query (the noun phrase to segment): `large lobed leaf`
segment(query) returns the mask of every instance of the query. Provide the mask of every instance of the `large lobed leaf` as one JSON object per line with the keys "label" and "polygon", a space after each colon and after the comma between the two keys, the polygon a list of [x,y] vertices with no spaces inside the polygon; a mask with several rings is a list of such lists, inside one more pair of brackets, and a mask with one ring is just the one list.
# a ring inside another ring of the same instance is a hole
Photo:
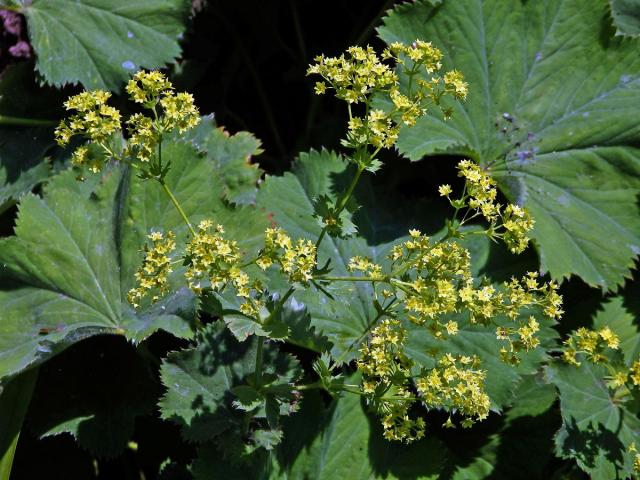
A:
{"label": "large lobed leaf", "polygon": [[[330,259],[332,270],[331,275],[351,275],[346,268],[350,258],[357,255],[365,256],[383,265],[388,262],[388,254],[392,246],[406,238],[409,228],[420,228],[426,233],[439,235],[447,213],[439,204],[404,200],[372,185],[368,180],[364,179],[355,191],[356,202],[361,206],[352,216],[360,234],[347,239],[325,238],[319,252],[320,266]],[[322,195],[335,196],[335,192],[341,191],[348,176],[348,163],[339,156],[326,151],[301,155],[292,172],[280,177],[268,177],[258,192],[258,206],[266,210],[276,224],[295,237],[315,239],[322,228],[312,217],[314,199]],[[466,355],[478,355],[487,371],[487,387],[495,409],[509,404],[513,393],[522,375],[533,373],[546,358],[543,348],[552,346],[555,334],[549,322],[541,322],[543,346],[523,355],[522,364],[515,368],[503,363],[499,357],[499,350],[504,344],[496,339],[495,326],[470,326],[466,320],[461,320],[459,334],[446,340],[435,340],[426,327],[417,327],[407,322],[410,330],[407,353],[420,365],[426,368],[432,368],[435,354],[448,352]],[[373,305],[373,293],[368,283],[360,282],[354,284],[333,282],[327,289],[333,300],[314,288],[295,291],[294,298],[305,305],[311,317],[311,325],[333,342],[333,357],[350,362],[355,356],[361,343],[377,320],[377,315]],[[490,249],[489,242],[485,237],[473,236],[473,240],[465,240],[474,260],[473,269],[476,274],[481,271],[490,277],[493,263],[501,267],[498,258],[511,262],[516,258],[496,248]],[[515,266],[508,274],[517,274]]]}
{"label": "large lobed leaf", "polygon": [[640,107],[640,60],[637,42],[613,37],[610,31],[606,0],[547,0],[532,2],[505,2],[498,0],[461,0],[436,6],[424,1],[399,6],[386,17],[379,33],[386,42],[400,41],[409,42],[419,38],[431,41],[445,54],[445,67],[461,70],[470,84],[467,102],[453,104],[453,118],[447,122],[437,115],[424,117],[415,127],[403,130],[399,142],[399,151],[413,160],[440,153],[470,156],[490,171],[509,200],[527,206],[536,221],[533,237],[539,250],[542,267],[557,280],[575,274],[591,285],[612,289],[622,283],[640,249],[640,218],[637,201],[640,190],[640,151],[636,148],[640,135],[637,112]]}
{"label": "large lobed leaf", "polygon": [[[173,293],[153,305],[135,312],[126,299],[126,293],[134,284],[133,274],[142,261],[141,247],[150,229],[174,229],[180,242],[186,240],[186,228],[157,183],[141,181],[125,170],[114,168],[85,183],[77,182],[72,171],[59,174],[48,186],[43,199],[30,194],[21,201],[15,236],[0,241],[0,307],[3,313],[0,323],[0,379],[41,361],[83,338],[101,333],[117,333],[137,342],[161,328],[179,337],[191,338],[196,308],[196,297],[185,287],[181,277],[182,267],[176,268],[172,279]],[[266,221],[260,213],[248,208],[234,209],[222,202],[224,184],[216,178],[214,165],[187,143],[168,143],[165,149],[165,158],[173,163],[167,181],[193,222],[207,217],[230,226],[229,233],[242,241],[243,247],[250,249]]]}
{"label": "large lobed leaf", "polygon": [[403,478],[422,479],[436,479],[447,460],[447,452],[441,442],[432,437],[409,446],[383,439],[379,420],[368,415],[363,408],[358,395],[346,394],[340,398],[336,398],[327,409],[318,398],[312,395],[305,399],[301,412],[292,418],[285,427],[285,438],[279,453],[279,465],[271,478],[305,479],[309,478],[318,479],[348,478],[353,480],[378,478],[393,479]]}
{"label": "large lobed leaf", "polygon": [[140,68],[158,68],[174,60],[181,52],[178,41],[182,37],[191,4],[186,0],[21,0],[29,29],[30,39],[37,56],[37,69],[48,83],[58,86],[79,83],[88,89],[118,90],[123,82]]}
{"label": "large lobed leaf", "polygon": [[251,133],[242,131],[232,135],[222,127],[217,127],[212,115],[203,117],[202,121],[198,127],[182,138],[204,153],[216,165],[218,174],[223,180],[225,184],[225,198],[234,204],[251,204],[255,203],[258,182],[262,173],[257,164],[251,162],[252,157],[262,153],[261,142]]}
{"label": "large lobed leaf", "polygon": [[[235,440],[244,424],[243,440],[249,439],[258,445],[265,440],[260,436],[274,436],[276,440],[280,440],[279,415],[288,415],[296,409],[295,405],[279,399],[284,397],[274,392],[290,391],[290,386],[299,374],[298,363],[294,358],[280,352],[276,344],[267,344],[263,351],[263,375],[273,380],[263,393],[248,385],[255,371],[258,342],[266,339],[255,337],[240,343],[221,321],[208,326],[202,331],[194,348],[171,353],[163,362],[161,368],[161,379],[167,390],[159,404],[161,417],[172,421],[180,426],[183,437],[190,442],[203,442],[214,439],[224,433],[219,445],[229,453],[234,453],[235,444],[231,439]],[[243,410],[252,411],[257,418],[267,418],[270,429],[259,429],[248,430]]]}
{"label": "large lobed leaf", "polygon": [[576,367],[558,362],[551,363],[547,369],[547,380],[556,385],[559,391],[563,425],[556,435],[556,451],[558,455],[576,460],[579,466],[595,480],[608,480],[629,478],[632,470],[632,457],[627,451],[628,447],[640,437],[640,423],[637,408],[614,399],[604,380],[608,373],[605,367],[584,361],[580,367]]}
{"label": "large lobed leaf", "polygon": [[[576,367],[557,361],[550,364],[546,370],[547,380],[556,386],[560,394],[560,404],[563,423],[555,438],[557,455],[577,460],[578,465],[595,479],[608,479],[627,478],[631,470],[631,456],[626,450],[640,435],[640,411],[637,399],[620,397],[607,387],[607,380],[613,372],[603,365],[595,365],[583,358],[582,365]],[[639,319],[627,308],[633,308],[637,290],[636,285],[632,283],[627,287],[625,294],[609,298],[595,315],[593,321],[593,329],[610,328],[620,339],[619,354],[614,358],[622,363],[619,368],[627,368],[637,359],[640,351]]]}

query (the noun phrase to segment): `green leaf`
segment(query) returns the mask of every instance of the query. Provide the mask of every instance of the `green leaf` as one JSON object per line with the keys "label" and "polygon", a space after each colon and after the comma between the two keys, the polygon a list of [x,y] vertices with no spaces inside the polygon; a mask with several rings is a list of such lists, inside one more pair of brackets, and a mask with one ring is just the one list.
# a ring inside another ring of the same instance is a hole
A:
{"label": "green leaf", "polygon": [[613,23],[616,28],[616,35],[632,37],[636,37],[640,36],[640,1],[636,0],[609,0],[611,11],[611,15],[613,19]]}
{"label": "green leaf", "polygon": [[162,418],[170,420],[181,426],[183,436],[190,441],[202,441],[216,436],[232,425],[231,393],[230,388],[235,385],[239,385],[252,369],[255,361],[255,349],[251,342],[240,343],[234,339],[230,332],[219,325],[219,323],[205,329],[196,348],[171,353],[162,363],[161,372],[161,379],[167,390],[159,404]]}
{"label": "green leaf", "polygon": [[25,372],[13,379],[0,390],[0,480],[9,480],[16,448],[21,431],[23,427],[23,421],[31,400],[32,394],[38,374],[38,369]]}
{"label": "green leaf", "polygon": [[608,37],[607,4],[601,0],[545,0],[533,2],[462,0],[443,3],[436,7],[424,1],[400,5],[386,17],[379,33],[386,42],[400,41],[411,42],[418,38],[430,41],[443,50],[446,69],[455,68],[461,71],[469,83],[469,97],[465,103],[452,102],[453,116],[448,122],[438,115],[425,116],[415,127],[402,130],[399,142],[399,151],[413,160],[440,153],[454,154],[472,157],[490,171],[509,200],[527,207],[537,222],[532,235],[539,251],[542,267],[557,280],[575,274],[591,285],[613,290],[625,280],[640,249],[640,218],[637,201],[640,190],[640,152],[637,148],[640,132],[636,113],[640,107],[640,60],[635,42]]}
{"label": "green leaf", "polygon": [[21,0],[29,29],[30,40],[37,56],[36,68],[48,83],[57,86],[80,83],[87,89],[97,89],[118,90],[123,82],[139,69],[144,68],[150,69],[162,67],[179,56],[181,51],[178,41],[183,34],[191,3],[184,0],[139,1],[115,0]]}
{"label": "green leaf", "polygon": [[152,413],[159,394],[159,385],[141,356],[121,337],[95,337],[71,348],[41,367],[40,377],[29,412],[28,423],[31,431],[41,438],[66,433],[72,434],[82,448],[101,458],[112,458],[122,453],[133,436],[136,417]]}
{"label": "green leaf", "polygon": [[620,350],[624,357],[625,364],[629,366],[640,356],[640,325],[636,317],[628,311],[624,304],[624,297],[620,296],[610,298],[602,307],[602,308],[596,315],[594,319],[594,328],[602,328],[607,326],[620,338]]}
{"label": "green leaf", "polygon": [[345,394],[342,398],[336,399],[326,410],[321,400],[313,395],[306,395],[301,412],[285,422],[284,439],[278,453],[279,469],[270,478],[306,479],[311,478],[321,480],[325,479],[346,478],[352,480],[377,478],[392,479],[404,478],[421,479],[437,479],[447,459],[446,451],[438,440],[432,437],[408,446],[400,443],[384,440],[378,419],[368,416],[362,408],[359,395]]}
{"label": "green leaf", "polygon": [[[201,442],[212,439],[229,429],[237,429],[243,420],[242,410],[259,410],[254,414],[259,418],[264,418],[266,414],[264,410],[265,395],[246,383],[255,370],[257,341],[265,341],[255,337],[240,343],[222,323],[218,322],[205,328],[195,348],[172,353],[162,362],[161,379],[167,390],[159,404],[162,418],[170,420],[180,426],[184,438],[190,441]],[[264,347],[263,372],[265,377],[273,377],[281,383],[291,383],[298,374],[296,364],[292,358],[281,354],[272,344]]]}
{"label": "green leaf", "polygon": [[[436,203],[414,201],[410,203],[387,191],[375,187],[365,178],[356,189],[355,198],[360,207],[353,217],[360,235],[346,239],[325,237],[319,251],[319,265],[331,259],[332,275],[351,275],[346,268],[350,258],[357,255],[366,256],[384,265],[391,247],[405,238],[410,228],[419,228],[429,234],[440,235],[447,212]],[[268,177],[258,194],[258,205],[272,215],[273,221],[293,236],[316,240],[321,228],[312,217],[314,199],[321,195],[333,195],[340,192],[349,179],[348,163],[339,156],[326,151],[313,152],[301,156],[292,172],[280,177]],[[546,359],[543,346],[525,355],[522,363],[517,369],[503,363],[499,357],[499,350],[504,344],[496,339],[495,327],[469,326],[462,321],[460,334],[445,341],[435,340],[427,329],[410,325],[408,354],[421,365],[431,369],[435,353],[477,354],[488,372],[487,386],[495,408],[510,404],[513,391],[521,375],[535,372],[539,364]],[[377,318],[370,285],[363,282],[356,284],[333,282],[326,289],[334,300],[312,288],[295,292],[293,298],[307,307],[313,326],[333,343],[332,354],[334,358],[348,361],[354,358],[358,347]],[[491,276],[492,264],[498,259],[515,259],[499,248],[490,249],[490,242],[486,237],[470,236],[463,243],[472,253],[474,274],[482,273]],[[555,334],[548,322],[541,322],[546,346],[552,346]],[[510,270],[509,275],[520,269],[518,265]],[[301,199],[291,203],[291,198]]]}
{"label": "green leaf", "polygon": [[17,201],[23,195],[31,191],[33,187],[47,179],[50,175],[51,165],[43,159],[53,145],[51,130],[46,128],[21,128],[1,127],[0,132],[0,213]]}
{"label": "green leaf", "polygon": [[563,424],[556,436],[556,452],[563,457],[575,459],[580,467],[595,480],[624,479],[630,477],[632,469],[632,456],[626,451],[633,441],[637,442],[640,435],[640,420],[636,411],[613,397],[603,379],[608,373],[602,365],[595,365],[585,360],[579,368],[556,361],[549,365],[546,371],[547,380],[555,384],[559,391]]}
{"label": "green leaf", "polygon": [[[353,219],[358,228],[359,236],[346,239],[325,237],[317,255],[321,266],[330,261],[331,275],[348,276],[347,266],[350,258],[357,255],[368,256],[375,262],[386,263],[386,256],[395,241],[406,236],[410,228],[422,227],[426,232],[438,232],[445,214],[438,218],[439,207],[419,201],[406,202],[381,189],[375,190],[366,178],[361,181],[354,194],[357,203],[361,205]],[[306,238],[315,241],[320,234],[321,226],[313,216],[315,200],[324,194],[335,201],[336,194],[344,190],[353,174],[348,163],[337,154],[324,150],[301,154],[291,173],[286,173],[281,177],[268,177],[258,192],[257,205],[269,214],[275,225],[282,227],[294,238]],[[306,306],[311,318],[311,325],[328,338],[334,345],[332,352],[336,359],[345,354],[343,361],[353,359],[353,351],[346,353],[368,328],[376,315],[372,300],[373,292],[368,284],[352,285],[346,282],[332,284],[325,290],[337,300],[333,300],[314,288],[296,291],[292,298]],[[433,217],[425,218],[424,213],[429,207],[434,213]]]}
{"label": "green leaf", "polygon": [[199,150],[204,152],[209,160],[213,162],[216,167],[217,174],[224,184],[223,194],[225,199],[236,204],[254,204],[257,191],[257,185],[262,173],[257,164],[251,162],[252,157],[262,153],[261,142],[249,132],[242,131],[232,135],[222,127],[216,127],[213,116],[205,116],[198,127],[187,134],[183,139],[189,142]]}
{"label": "green leaf", "polygon": [[[0,324],[0,378],[42,361],[81,339],[100,333],[118,333],[138,343],[160,328],[182,338],[191,338],[196,306],[195,296],[186,288],[182,275],[184,267],[177,267],[170,281],[173,293],[151,306],[134,311],[125,297],[135,281],[133,276],[142,261],[141,247],[151,229],[173,229],[179,241],[186,240],[186,226],[156,182],[146,182],[115,168],[84,183],[76,182],[74,172],[66,172],[51,180],[43,199],[30,194],[21,201],[15,236],[0,241],[0,304],[3,314]],[[229,235],[241,240],[242,247],[250,250],[259,236],[247,224],[260,229],[260,221],[266,223],[264,216],[247,208],[232,209],[221,200],[220,183],[216,183],[214,166],[185,143],[167,143],[164,157],[173,164],[166,181],[194,223],[206,217],[229,225]]]}
{"label": "green leaf", "polygon": [[[499,350],[506,344],[496,338],[496,326],[471,325],[462,313],[459,323],[460,328],[458,334],[441,340],[436,339],[424,328],[411,327],[407,350],[407,354],[422,365],[428,367],[433,366],[435,356],[450,353],[457,355],[476,355],[480,360],[480,368],[487,371],[485,383],[485,388],[492,401],[492,409],[499,410],[513,402],[513,396],[523,376],[535,373],[541,364],[548,359],[545,350],[554,346],[557,335],[552,327],[553,323],[546,319],[536,316],[540,323],[540,330],[538,334],[542,344],[535,349],[528,352],[521,352],[519,356],[521,360],[520,364],[514,366],[504,362],[500,357]],[[498,319],[499,325],[513,325],[513,321],[506,319]]]}
{"label": "green leaf", "polygon": [[480,426],[473,428],[461,438],[460,432],[453,432],[447,444],[451,458],[447,463],[443,477],[455,480],[478,480],[487,478],[508,480],[522,476],[522,472],[526,471],[527,478],[543,480],[548,469],[547,465],[553,458],[553,447],[552,436],[560,422],[559,413],[554,409],[550,409],[557,397],[555,386],[546,384],[539,375],[531,375],[524,378],[520,384],[513,405],[498,422],[496,429],[496,418],[489,427]]}

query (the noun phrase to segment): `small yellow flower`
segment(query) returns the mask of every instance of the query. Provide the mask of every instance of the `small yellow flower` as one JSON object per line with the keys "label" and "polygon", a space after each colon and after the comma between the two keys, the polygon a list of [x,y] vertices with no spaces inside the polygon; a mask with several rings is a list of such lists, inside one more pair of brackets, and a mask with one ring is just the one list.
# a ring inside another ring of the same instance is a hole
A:
{"label": "small yellow flower", "polygon": [[441,185],[438,190],[441,196],[448,196],[452,193],[452,189],[450,185],[446,184],[445,185]]}

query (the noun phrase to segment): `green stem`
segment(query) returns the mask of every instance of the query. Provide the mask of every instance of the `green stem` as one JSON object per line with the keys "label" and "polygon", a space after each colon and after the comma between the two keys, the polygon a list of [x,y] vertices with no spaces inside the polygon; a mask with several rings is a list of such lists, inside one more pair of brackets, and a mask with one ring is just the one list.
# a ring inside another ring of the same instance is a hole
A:
{"label": "green stem", "polygon": [[57,122],[50,120],[45,120],[28,118],[8,116],[4,115],[0,115],[0,125],[15,126],[55,126]]}
{"label": "green stem", "polygon": [[12,468],[14,458],[24,418],[28,408],[38,374],[38,369],[32,369],[11,380],[12,381],[4,389],[0,398],[0,480],[9,480]]}
{"label": "green stem", "polygon": [[[335,215],[338,216],[346,206],[346,205],[354,190],[362,174],[366,167],[363,165],[359,165],[356,174],[353,178],[348,188],[339,201],[336,207]],[[323,239],[326,234],[327,226],[324,226],[319,236],[315,246],[317,251]]]}
{"label": "green stem", "polygon": [[[264,337],[257,337],[259,338],[256,356],[255,372],[254,375],[255,388],[260,388],[261,384],[262,376],[263,352],[264,346]],[[279,312],[288,299],[294,292],[294,287],[290,287],[283,297],[277,302],[272,311],[262,324],[268,324],[271,319]]]}
{"label": "green stem", "polygon": [[317,381],[310,384],[306,384],[302,385],[294,386],[293,389],[299,391],[309,390],[316,389],[320,389],[324,388],[324,387],[321,381]]}
{"label": "green stem", "polygon": [[314,280],[335,281],[358,282],[383,282],[387,283],[386,279],[382,279],[378,277],[366,277],[338,276],[319,276],[314,278]]}
{"label": "green stem", "polygon": [[258,336],[258,344],[257,348],[256,357],[254,377],[254,385],[257,390],[261,385],[262,375],[263,355],[265,338]]}
{"label": "green stem", "polygon": [[176,198],[173,194],[164,180],[159,180],[159,182],[170,199],[174,206],[177,210],[185,223],[194,237],[196,236],[196,232],[191,224],[188,219],[184,211]]}

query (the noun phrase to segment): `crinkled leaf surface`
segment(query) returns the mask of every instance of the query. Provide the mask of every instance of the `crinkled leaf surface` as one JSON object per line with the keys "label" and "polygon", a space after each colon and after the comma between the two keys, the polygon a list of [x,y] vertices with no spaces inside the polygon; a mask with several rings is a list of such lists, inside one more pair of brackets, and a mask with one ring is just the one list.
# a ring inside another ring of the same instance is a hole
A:
{"label": "crinkled leaf surface", "polygon": [[229,390],[234,386],[239,385],[252,370],[255,363],[255,342],[238,342],[229,331],[225,330],[221,324],[206,328],[199,340],[196,348],[171,353],[162,363],[161,372],[161,379],[167,390],[159,404],[162,418],[171,420],[181,426],[184,437],[191,441],[200,441],[213,438],[231,426],[233,422],[231,402],[234,397]]}
{"label": "crinkled leaf surface", "polygon": [[[255,372],[256,351],[258,338],[254,337],[244,342],[239,342],[220,321],[207,327],[199,338],[195,348],[172,353],[162,362],[161,377],[167,391],[159,403],[162,418],[170,420],[180,425],[184,439],[201,442],[212,439],[229,429],[237,428],[243,417],[240,410],[254,410],[259,407],[256,415],[263,417],[269,414],[264,412],[265,399],[254,388],[247,385],[248,376]],[[277,376],[279,384],[285,384],[294,380],[298,373],[294,358],[279,353],[276,345],[268,345],[264,350],[264,374]],[[281,409],[278,413],[289,414]],[[251,408],[245,408],[251,402]]]}
{"label": "crinkled leaf surface", "polygon": [[59,86],[69,83],[81,83],[86,89],[97,89],[118,90],[123,82],[139,69],[163,67],[182,53],[178,42],[184,31],[191,3],[184,0],[22,0],[22,9],[27,19],[30,39],[37,56],[36,68],[48,83]]}
{"label": "crinkled leaf surface", "polygon": [[251,162],[252,157],[262,153],[261,142],[251,133],[242,131],[232,135],[222,127],[216,127],[213,116],[204,116],[199,126],[188,133],[184,139],[192,144],[199,150],[204,152],[217,168],[218,175],[223,181],[225,186],[224,195],[226,199],[235,204],[251,204],[255,203],[258,182],[262,173],[257,164]]}
{"label": "crinkled leaf surface", "polygon": [[[0,241],[0,307],[3,313],[0,323],[0,377],[14,373],[46,358],[80,339],[99,333],[120,333],[135,341],[139,341],[161,328],[180,337],[191,337],[196,304],[194,295],[185,287],[181,277],[181,268],[176,268],[172,279],[173,293],[152,306],[136,311],[126,302],[126,293],[134,284],[133,274],[142,260],[141,247],[150,229],[174,229],[180,242],[186,239],[185,226],[156,182],[144,182],[114,167],[100,178],[93,178],[83,184],[76,181],[74,172],[64,172],[49,183],[44,199],[29,194],[21,201],[15,236]],[[194,222],[207,216],[219,221],[234,219],[234,236],[243,224],[258,224],[258,213],[247,210],[234,210],[224,204],[216,183],[214,166],[186,143],[166,145],[165,156],[174,166],[166,180]],[[235,238],[250,238],[249,228],[245,237],[239,234]]]}
{"label": "crinkled leaf surface", "polygon": [[614,26],[616,27],[616,34],[624,36],[636,37],[640,36],[640,1],[636,0],[609,0]]}
{"label": "crinkled leaf surface", "polygon": [[595,365],[585,360],[579,368],[556,361],[547,367],[547,380],[555,384],[559,391],[563,424],[556,436],[556,451],[562,457],[575,459],[580,467],[596,480],[624,479],[630,477],[632,466],[632,457],[626,449],[640,438],[640,422],[637,409],[614,398],[605,383],[604,378],[609,372],[601,365]]}
{"label": "crinkled leaf surface", "polygon": [[[336,154],[324,150],[301,155],[292,172],[279,177],[268,177],[258,192],[258,207],[265,210],[276,225],[282,227],[294,238],[306,238],[315,241],[320,233],[321,226],[313,216],[315,199],[321,195],[333,197],[345,188],[353,172],[348,172],[348,164]],[[395,197],[390,198],[384,191],[374,192],[369,182],[364,179],[355,192],[356,202],[362,206],[353,217],[358,227],[359,236],[346,239],[337,239],[326,236],[318,252],[318,261],[321,266],[330,259],[333,275],[349,275],[347,265],[351,257],[358,255],[368,256],[374,261],[384,263],[388,252],[395,240],[406,236],[409,229],[417,226],[426,227],[428,231],[436,231],[440,226],[429,225],[422,214],[424,203],[416,202],[412,205],[404,204]],[[365,331],[375,316],[372,300],[372,290],[368,284],[333,283],[326,289],[337,300],[332,300],[314,288],[296,291],[293,298],[306,305],[311,316],[311,324],[328,337],[334,345],[333,352],[336,358],[343,354]],[[443,222],[440,217],[435,222]],[[347,360],[354,356],[346,355]]]}
{"label": "crinkled leaf surface", "polygon": [[279,466],[270,478],[307,479],[320,479],[348,478],[353,480],[374,478],[397,479],[401,478],[424,479],[436,479],[447,460],[447,452],[441,442],[432,437],[409,446],[384,440],[378,419],[365,413],[358,395],[346,394],[326,408],[318,396],[306,395],[300,412],[285,422],[285,436],[278,455]]}
{"label": "crinkled leaf surface", "polygon": [[[331,275],[351,275],[346,268],[350,258],[357,255],[366,256],[385,265],[390,248],[405,237],[410,228],[420,228],[426,233],[437,235],[448,212],[435,203],[406,202],[394,195],[374,187],[365,179],[355,191],[356,202],[361,206],[353,215],[360,235],[346,239],[325,238],[319,252],[319,265],[330,259],[333,270]],[[348,180],[347,163],[338,156],[326,151],[302,154],[293,171],[281,177],[268,177],[258,193],[258,205],[271,215],[275,223],[289,232],[294,237],[316,239],[321,227],[311,216],[314,198],[323,194],[335,196]],[[427,368],[433,367],[434,355],[450,352],[455,354],[478,355],[488,373],[487,388],[496,408],[509,404],[520,375],[534,372],[539,364],[546,359],[543,347],[526,354],[517,369],[504,364],[499,357],[499,350],[504,344],[496,339],[495,327],[474,326],[461,323],[461,333],[445,341],[435,341],[427,329],[409,325],[410,333],[408,352],[419,364]],[[371,287],[363,283],[351,284],[334,282],[326,289],[335,299],[330,299],[313,288],[296,292],[293,297],[306,306],[311,317],[311,324],[332,341],[334,358],[353,359],[358,350],[358,346],[376,320]],[[488,239],[474,235],[464,242],[471,252],[475,271],[491,276],[491,264],[501,264],[495,258],[504,258],[501,249],[490,249]],[[545,345],[552,345],[555,334],[549,322],[541,322],[543,327],[541,334]],[[519,265],[511,270],[510,275],[518,273]],[[291,203],[291,198],[300,199]]]}
{"label": "crinkled leaf surface", "polygon": [[399,143],[400,151],[413,160],[440,153],[471,156],[490,171],[509,200],[527,206],[536,221],[533,237],[539,250],[542,267],[558,280],[576,273],[588,284],[611,289],[622,283],[640,249],[640,217],[638,207],[640,188],[640,152],[637,148],[640,132],[637,114],[640,104],[640,59],[637,42],[614,37],[611,32],[606,2],[602,0],[551,0],[520,2],[461,0],[435,6],[423,1],[398,6],[386,19],[379,32],[383,40],[411,42],[418,38],[431,41],[444,52],[446,69],[456,68],[464,74],[469,84],[469,95],[466,103],[453,103],[453,118],[447,122],[437,115],[425,117],[413,128],[403,130]]}

